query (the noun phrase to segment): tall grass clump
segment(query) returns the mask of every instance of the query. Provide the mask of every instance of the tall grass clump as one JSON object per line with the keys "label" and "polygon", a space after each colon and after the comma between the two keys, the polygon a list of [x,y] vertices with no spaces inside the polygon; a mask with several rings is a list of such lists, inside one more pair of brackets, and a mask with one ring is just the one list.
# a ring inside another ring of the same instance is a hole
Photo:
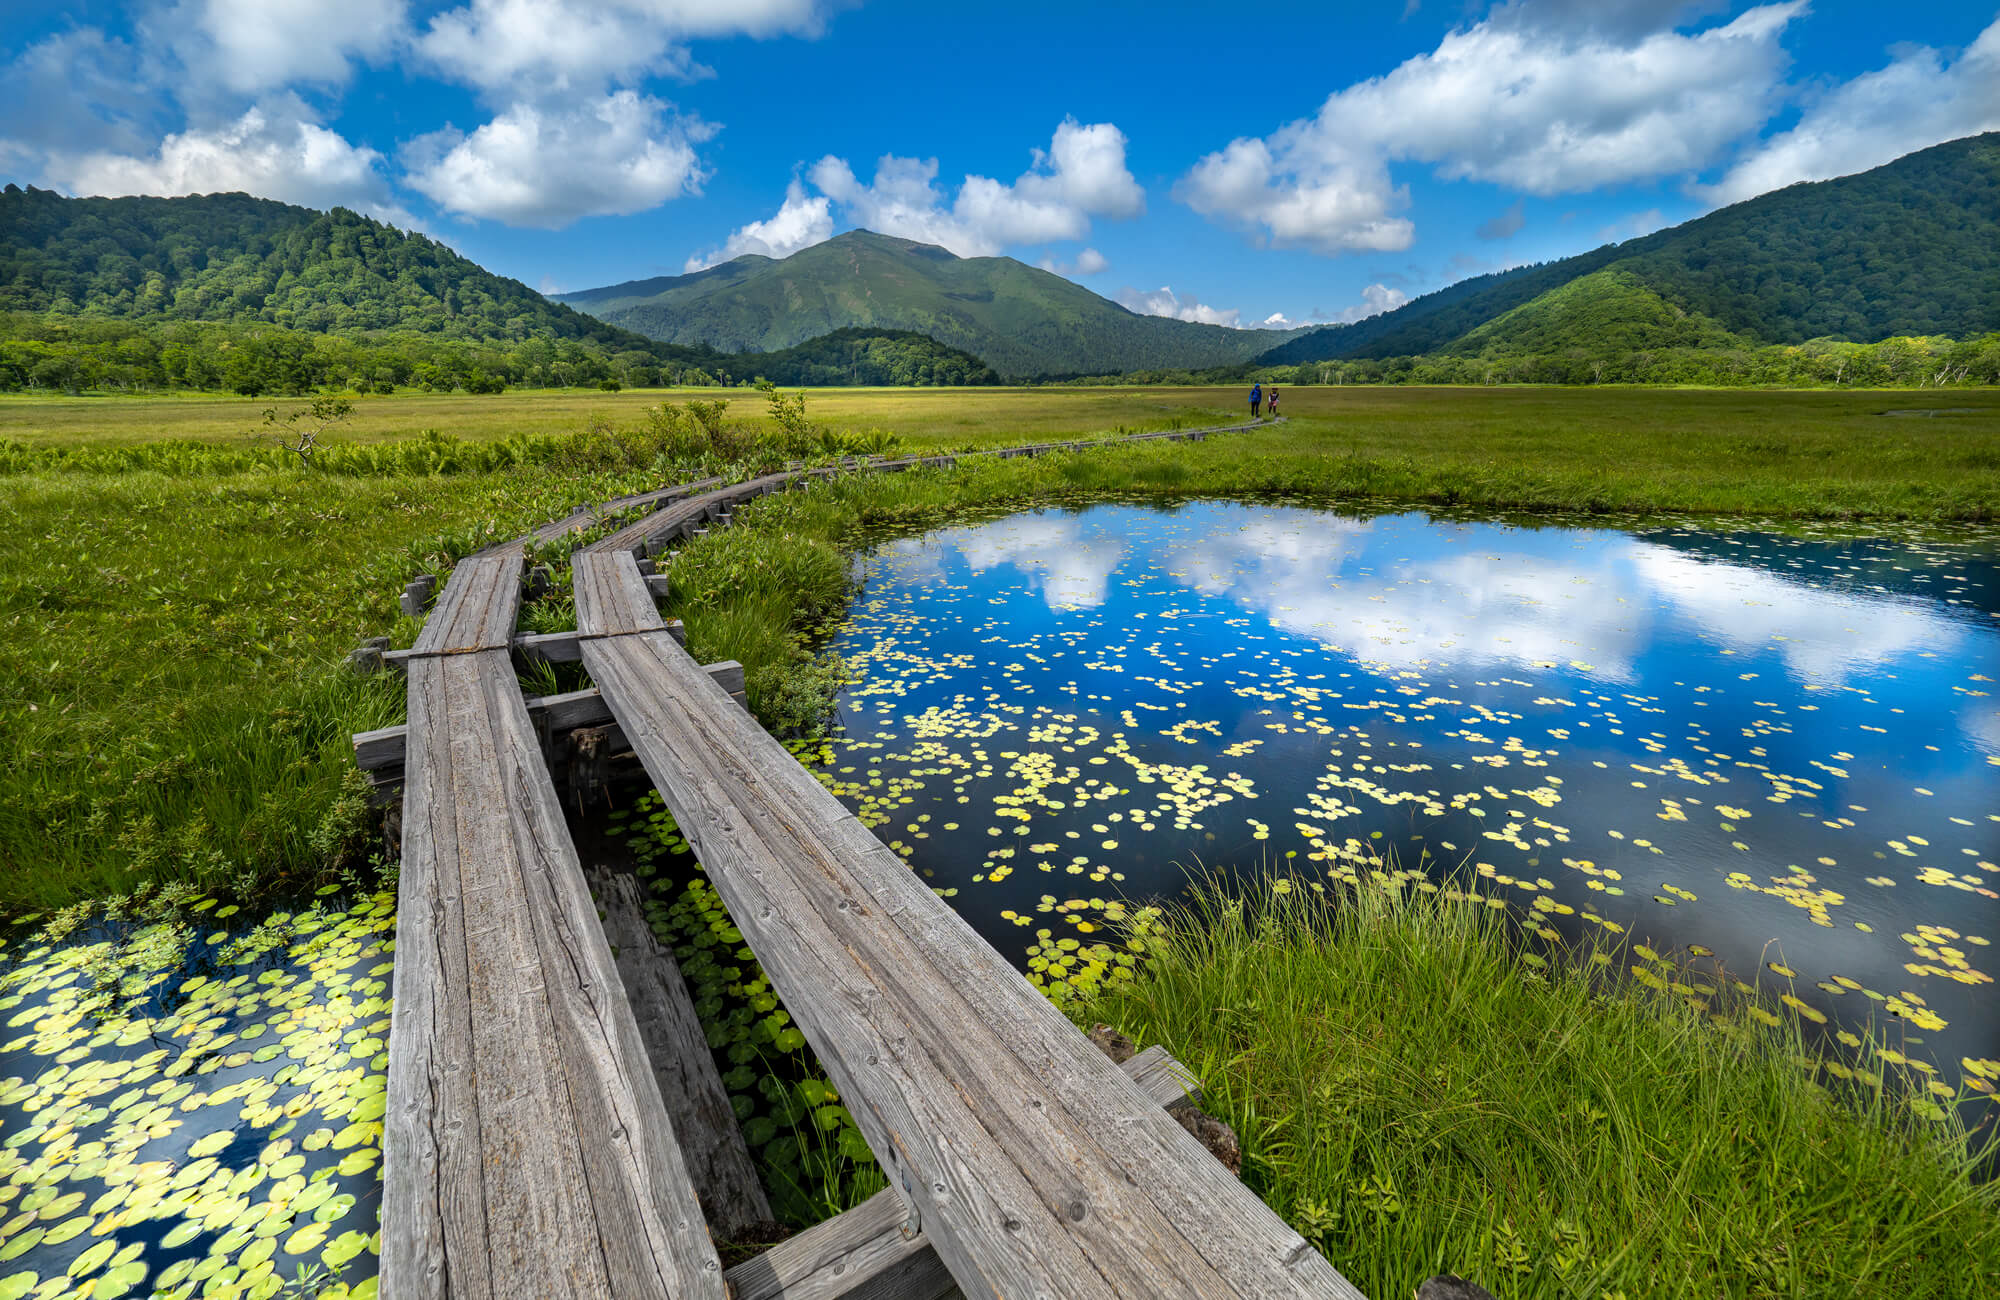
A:
{"label": "tall grass clump", "polygon": [[1835,1097],[1799,1066],[1804,1047],[1795,1026],[1769,1030],[1715,1002],[1650,991],[1581,952],[1541,967],[1521,961],[1507,918],[1476,899],[1363,887],[1326,895],[1281,878],[1245,900],[1212,887],[1152,923],[1136,976],[1098,984],[1067,1003],[1078,1023],[1109,1022],[1142,1043],[1161,1042],[1202,1079],[1206,1108],[1237,1127],[1246,1152],[1245,1179],[1367,1295],[1407,1297],[1426,1276],[1452,1270],[1502,1297],[1799,1296],[1963,1297],[1980,1292],[2000,1270],[2000,1193],[1978,1179],[1975,1150],[1954,1113],[1939,1114],[1900,1073]]}
{"label": "tall grass clump", "polygon": [[688,627],[688,650],[704,663],[733,659],[745,664],[748,704],[767,728],[780,733],[809,729],[822,719],[828,701],[843,679],[838,663],[814,651],[817,637],[842,614],[851,588],[845,556],[825,537],[770,527],[712,533],[675,553],[667,611]]}

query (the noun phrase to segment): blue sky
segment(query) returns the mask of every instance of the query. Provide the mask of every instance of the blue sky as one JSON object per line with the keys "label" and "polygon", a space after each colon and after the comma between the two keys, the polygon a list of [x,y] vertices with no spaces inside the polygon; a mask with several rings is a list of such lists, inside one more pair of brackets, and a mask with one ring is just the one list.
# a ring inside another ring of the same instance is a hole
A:
{"label": "blue sky", "polygon": [[10,4],[0,107],[0,176],[79,194],[245,191],[313,206],[347,205],[439,237],[486,266],[552,291],[688,270],[745,250],[782,255],[856,225],[1047,266],[1135,309],[1243,325],[1354,319],[1477,272],[1580,252],[1793,182],[1862,170],[1945,139],[2000,128],[2000,7],[1994,1],[1906,5],[1808,0],[1392,0],[1363,4],[1018,4],[982,9],[880,0],[140,0]]}

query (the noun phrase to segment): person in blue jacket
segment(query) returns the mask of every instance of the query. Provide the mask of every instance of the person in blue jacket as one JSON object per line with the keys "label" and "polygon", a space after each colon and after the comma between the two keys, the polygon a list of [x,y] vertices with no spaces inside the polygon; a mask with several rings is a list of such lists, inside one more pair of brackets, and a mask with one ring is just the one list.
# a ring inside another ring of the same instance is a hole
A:
{"label": "person in blue jacket", "polygon": [[1261,413],[1262,397],[1261,383],[1254,383],[1249,395],[1249,402],[1253,419],[1259,418]]}

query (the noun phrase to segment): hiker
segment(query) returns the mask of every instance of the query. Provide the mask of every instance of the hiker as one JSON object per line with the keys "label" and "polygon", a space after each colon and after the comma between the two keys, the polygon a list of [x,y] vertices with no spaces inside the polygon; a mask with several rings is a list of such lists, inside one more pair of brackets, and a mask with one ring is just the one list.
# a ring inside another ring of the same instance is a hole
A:
{"label": "hiker", "polygon": [[1261,413],[1262,397],[1261,383],[1254,383],[1249,395],[1249,403],[1253,420],[1259,418]]}
{"label": "hiker", "polygon": [[1279,409],[1279,391],[1273,387],[1268,396],[1266,409],[1269,418],[1277,420]]}

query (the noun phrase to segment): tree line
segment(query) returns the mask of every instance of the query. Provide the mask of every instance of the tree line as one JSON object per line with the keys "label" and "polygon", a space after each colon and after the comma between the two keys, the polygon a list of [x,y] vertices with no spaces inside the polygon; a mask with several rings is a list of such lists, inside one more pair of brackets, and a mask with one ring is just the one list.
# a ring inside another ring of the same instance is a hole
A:
{"label": "tree line", "polygon": [[530,338],[514,342],[455,340],[407,330],[362,334],[319,333],[261,324],[162,323],[0,312],[0,391],[49,393],[232,392],[250,396],[307,394],[316,392],[389,393],[400,391],[495,393],[511,388],[628,388],[736,386],[762,380],[785,385],[929,386],[998,384],[999,376],[977,358],[914,333],[847,330],[775,354],[731,354],[670,346],[611,349],[578,339]]}

